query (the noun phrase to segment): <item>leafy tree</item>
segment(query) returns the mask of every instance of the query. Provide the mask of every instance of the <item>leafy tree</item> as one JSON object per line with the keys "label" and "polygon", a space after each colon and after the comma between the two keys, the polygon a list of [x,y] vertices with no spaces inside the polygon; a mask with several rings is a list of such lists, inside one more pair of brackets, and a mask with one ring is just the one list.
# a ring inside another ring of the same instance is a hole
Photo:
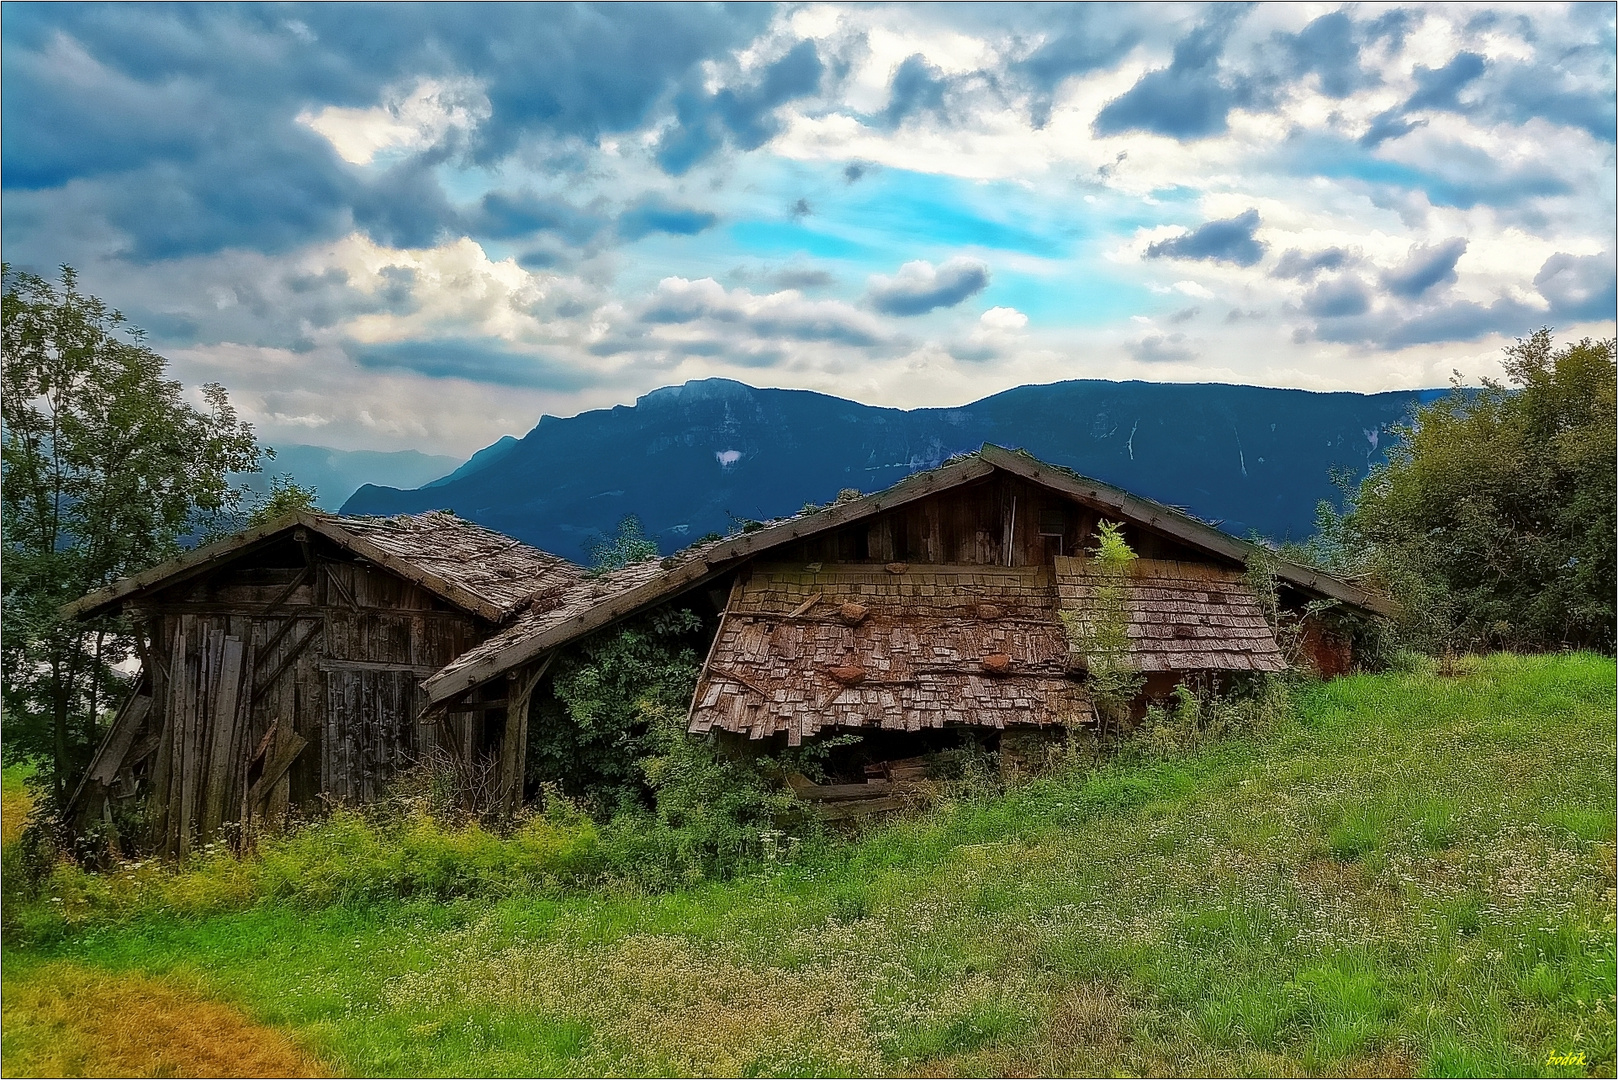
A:
{"label": "leafy tree", "polygon": [[1586,339],[1557,347],[1546,328],[1506,349],[1507,384],[1487,379],[1480,390],[1460,388],[1418,411],[1383,464],[1365,478],[1343,515],[1325,514],[1318,549],[1337,570],[1363,574],[1401,600],[1406,640],[1434,650],[1488,647],[1613,649],[1615,617],[1615,461],[1615,342]]}
{"label": "leafy tree", "polygon": [[592,575],[600,575],[646,559],[656,557],[659,553],[658,545],[645,535],[641,521],[634,515],[626,515],[619,523],[614,537],[597,537],[588,543]]}
{"label": "leafy tree", "polygon": [[[314,487],[299,485],[290,474],[281,474],[271,478],[268,492],[259,497],[248,515],[246,525],[253,526],[264,524],[295,511],[309,511],[317,509],[318,492]],[[266,452],[273,457],[273,451]]]}
{"label": "leafy tree", "polygon": [[221,385],[202,386],[200,409],[185,401],[180,383],[166,377],[167,363],[99,299],[80,293],[74,270],[63,266],[59,283],[3,267],[3,372],[0,376],[0,405],[3,409],[3,480],[0,484],[4,563],[3,704],[7,756],[37,757],[44,763],[59,807],[83,770],[120,685],[114,666],[145,646],[128,622],[110,617],[65,623],[58,615],[60,605],[179,552],[186,536],[207,535],[234,524],[243,492],[230,484],[229,473],[256,471],[258,454],[251,427],[237,418]]}

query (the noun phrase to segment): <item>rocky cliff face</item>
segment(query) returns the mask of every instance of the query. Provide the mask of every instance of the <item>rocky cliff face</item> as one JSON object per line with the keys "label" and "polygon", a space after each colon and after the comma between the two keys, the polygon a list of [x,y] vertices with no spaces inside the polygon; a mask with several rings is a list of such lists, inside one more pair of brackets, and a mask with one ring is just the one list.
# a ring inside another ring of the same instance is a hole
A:
{"label": "rocky cliff face", "polygon": [[764,519],[794,512],[808,502],[828,502],[844,487],[872,492],[986,442],[1027,449],[1036,456],[1193,512],[1239,535],[1303,538],[1312,531],[1316,503],[1335,496],[1333,471],[1360,476],[1387,451],[1393,426],[1440,391],[1329,394],[1212,384],[1118,383],[1090,380],[1017,388],[959,408],[903,410],[873,407],[813,392],[753,388],[731,380],[711,379],[655,390],[634,403],[563,419],[546,416],[526,437],[470,462],[452,476],[412,491],[366,485],[343,505],[345,514],[388,514],[444,508],[569,558],[582,559],[589,538],[612,531],[625,514],[636,514],[665,552],[677,549],[710,532],[725,532],[736,518]]}

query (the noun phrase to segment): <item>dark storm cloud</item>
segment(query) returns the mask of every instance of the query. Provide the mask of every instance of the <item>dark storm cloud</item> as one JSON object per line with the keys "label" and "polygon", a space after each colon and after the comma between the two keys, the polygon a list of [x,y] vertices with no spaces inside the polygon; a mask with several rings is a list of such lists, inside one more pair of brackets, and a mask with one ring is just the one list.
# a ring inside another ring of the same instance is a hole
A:
{"label": "dark storm cloud", "polygon": [[1036,50],[1008,67],[1008,76],[1021,82],[1030,92],[1031,121],[1036,128],[1043,128],[1048,121],[1055,94],[1065,80],[1107,67],[1116,62],[1142,38],[1139,28],[1108,19],[1109,12],[1102,5],[1068,5],[1049,9],[1059,19]]}
{"label": "dark storm cloud", "polygon": [[1322,283],[1306,294],[1303,303],[1304,310],[1314,316],[1322,318],[1338,318],[1363,314],[1370,308],[1370,295],[1363,282],[1355,277],[1349,276]]}
{"label": "dark storm cloud", "polygon": [[1407,110],[1435,110],[1458,111],[1460,107],[1459,93],[1484,73],[1486,62],[1481,55],[1464,51],[1455,55],[1448,63],[1437,69],[1430,69],[1420,65],[1415,66],[1413,76],[1418,88],[1404,104]]}
{"label": "dark storm cloud", "polygon": [[1535,119],[1582,130],[1606,143],[1615,139],[1615,100],[1610,88],[1612,25],[1610,17],[1603,26],[1591,27],[1605,42],[1605,52],[1597,42],[1561,55],[1518,60],[1489,61],[1477,53],[1461,51],[1436,69],[1418,65],[1412,74],[1417,87],[1404,102],[1376,116],[1359,142],[1370,149],[1427,124],[1421,113],[1447,112],[1467,115],[1486,122],[1520,124]]}
{"label": "dark storm cloud", "polygon": [[680,175],[721,148],[728,141],[744,151],[759,147],[780,130],[774,111],[786,103],[816,93],[826,68],[813,41],[802,41],[781,58],[766,66],[760,77],[749,85],[723,88],[711,94],[700,86],[700,77],[693,75],[674,101],[678,124],[664,135],[657,149],[657,162],[671,175]]}
{"label": "dark storm cloud", "polygon": [[1603,141],[1611,143],[1615,138],[1615,96],[1611,93],[1601,93],[1564,88],[1558,85],[1557,73],[1520,65],[1507,75],[1498,94],[1490,100],[1500,118],[1516,123],[1537,117],[1559,125],[1580,129]]}
{"label": "dark storm cloud", "polygon": [[1416,345],[1471,341],[1492,334],[1523,335],[1540,325],[1612,320],[1618,312],[1618,273],[1612,253],[1581,257],[1559,252],[1546,260],[1533,281],[1549,308],[1538,307],[1505,295],[1489,303],[1459,300],[1431,305],[1396,305],[1361,313],[1309,310],[1325,320],[1313,327],[1313,336],[1323,340],[1370,345],[1389,351]]}
{"label": "dark storm cloud", "polygon": [[1359,141],[1362,147],[1374,148],[1384,142],[1401,137],[1426,123],[1423,119],[1408,114],[1424,111],[1464,111],[1457,95],[1482,75],[1487,65],[1483,57],[1475,53],[1461,52],[1436,70],[1418,64],[1412,73],[1417,88],[1404,103],[1378,114]]}
{"label": "dark storm cloud", "polygon": [[1534,286],[1550,304],[1552,317],[1572,321],[1611,320],[1618,316],[1618,264],[1612,251],[1598,255],[1581,257],[1563,253],[1553,254],[1543,265],[1534,279]]}
{"label": "dark storm cloud", "polygon": [[1359,139],[1359,145],[1371,150],[1389,140],[1399,138],[1424,125],[1425,120],[1411,119],[1404,116],[1401,109],[1396,108],[1382,112],[1374,117],[1368,129]]}
{"label": "dark storm cloud", "polygon": [[1245,5],[1215,8],[1204,23],[1193,29],[1175,46],[1170,66],[1147,73],[1129,90],[1103,107],[1092,124],[1097,134],[1112,135],[1144,130],[1184,141],[1219,134],[1226,129],[1229,110],[1255,101],[1256,87],[1250,80],[1224,72],[1220,62],[1227,38],[1246,11]]}
{"label": "dark storm cloud", "polygon": [[1321,92],[1332,98],[1342,99],[1359,90],[1380,83],[1380,76],[1360,64],[1360,36],[1353,21],[1346,12],[1338,11],[1317,18],[1295,35],[1279,35],[1290,62],[1290,74],[1297,78],[1312,73],[1316,74]]}
{"label": "dark storm cloud", "polygon": [[378,243],[395,248],[427,248],[463,231],[461,215],[448,201],[434,173],[431,158],[406,160],[392,167],[372,182],[357,187],[350,198],[354,222]]}
{"label": "dark storm cloud", "polygon": [[989,284],[989,268],[977,260],[959,258],[949,260],[935,269],[926,263],[908,264],[893,278],[873,278],[869,293],[871,307],[883,313],[898,316],[918,316],[942,307],[951,307],[982,291]]}
{"label": "dark storm cloud", "polygon": [[1307,281],[1321,271],[1342,269],[1355,259],[1350,252],[1342,248],[1334,247],[1308,253],[1295,249],[1287,250],[1278,261],[1272,273],[1275,277]]}
{"label": "dark storm cloud", "polygon": [[624,212],[617,221],[619,234],[630,241],[657,232],[678,235],[694,235],[712,227],[718,220],[717,215],[707,211],[674,203],[658,195],[652,195],[643,198]]}
{"label": "dark storm cloud", "polygon": [[1405,263],[1381,276],[1382,285],[1392,294],[1406,298],[1417,298],[1440,283],[1454,283],[1456,279],[1455,265],[1469,245],[1465,238],[1454,238],[1435,245],[1422,245],[1413,247]]}
{"label": "dark storm cloud", "polygon": [[472,235],[500,239],[510,239],[544,233],[556,234],[574,243],[584,243],[597,235],[607,224],[605,216],[594,209],[580,208],[562,199],[519,189],[519,191],[491,191],[483,196],[467,223]]}
{"label": "dark storm cloud", "polygon": [[[420,242],[456,225],[452,211],[424,172],[355,170],[338,159],[327,141],[297,122],[298,114],[325,106],[368,107],[420,77],[477,78],[489,100],[490,117],[453,148],[458,156],[493,164],[528,140],[583,139],[641,127],[675,87],[705,59],[723,56],[753,36],[770,17],[767,9],[694,6],[390,7],[383,18],[374,9],[345,5],[268,7],[66,5],[7,8],[0,120],[5,187],[55,190],[74,181],[92,188],[75,199],[130,236],[132,257],[152,259],[241,247],[272,251],[338,234],[356,224],[382,242]],[[746,133],[749,101],[743,94],[728,103],[727,121]],[[756,89],[767,98],[787,72]]]}
{"label": "dark storm cloud", "polygon": [[1474,340],[1492,333],[1525,334],[1544,319],[1544,313],[1513,299],[1503,297],[1488,305],[1467,301],[1456,302],[1414,316],[1396,325],[1377,342],[1385,349],[1398,349],[1414,345]]}
{"label": "dark storm cloud", "polygon": [[1251,209],[1233,218],[1210,221],[1184,235],[1151,243],[1145,251],[1148,258],[1171,258],[1228,262],[1245,267],[1254,265],[1262,259],[1266,245],[1255,239],[1254,233],[1260,222],[1258,211]]}
{"label": "dark storm cloud", "polygon": [[378,345],[350,346],[350,355],[361,366],[378,369],[404,370],[437,378],[457,378],[500,385],[559,390],[574,390],[590,384],[588,374],[576,368],[512,348],[510,344],[496,339],[468,338],[403,341]]}
{"label": "dark storm cloud", "polygon": [[879,118],[884,127],[895,128],[910,115],[929,113],[941,117],[945,114],[945,94],[950,89],[951,81],[941,70],[927,61],[920,53],[907,57],[896,69],[890,85],[888,105]]}

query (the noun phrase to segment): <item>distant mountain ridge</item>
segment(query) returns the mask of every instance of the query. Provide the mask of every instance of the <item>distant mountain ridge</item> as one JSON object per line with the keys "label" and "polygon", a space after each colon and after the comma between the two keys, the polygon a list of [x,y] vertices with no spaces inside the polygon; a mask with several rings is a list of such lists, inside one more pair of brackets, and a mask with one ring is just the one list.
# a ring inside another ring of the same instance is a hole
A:
{"label": "distant mountain ridge", "polygon": [[413,491],[366,484],[342,505],[344,514],[390,514],[444,508],[552,552],[582,561],[590,538],[612,532],[625,514],[636,514],[665,553],[712,532],[726,532],[737,519],[765,519],[795,512],[808,502],[829,502],[844,487],[872,492],[988,442],[1025,449],[1038,457],[1216,521],[1233,534],[1302,539],[1313,533],[1316,505],[1335,496],[1334,470],[1360,477],[1386,454],[1393,426],[1407,420],[1413,408],[1445,391],[1419,390],[1375,394],[1327,393],[1217,384],[1169,384],[1084,380],[1018,387],[957,408],[885,409],[810,391],[755,388],[732,380],[710,378],[655,390],[628,405],[561,418],[546,416],[520,441],[507,436],[449,475]]}
{"label": "distant mountain ridge", "polygon": [[395,451],[347,451],[314,445],[280,444],[275,446],[275,458],[261,458],[261,472],[238,475],[237,480],[255,492],[266,493],[274,476],[290,475],[301,485],[317,489],[317,506],[323,509],[336,509],[365,484],[380,484],[408,488],[424,484],[455,469],[459,458],[425,454],[415,450]]}

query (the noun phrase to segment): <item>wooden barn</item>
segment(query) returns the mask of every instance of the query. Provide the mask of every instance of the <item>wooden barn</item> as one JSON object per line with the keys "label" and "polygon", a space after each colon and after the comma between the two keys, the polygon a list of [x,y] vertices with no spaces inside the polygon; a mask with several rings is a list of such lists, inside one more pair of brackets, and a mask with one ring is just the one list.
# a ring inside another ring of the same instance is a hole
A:
{"label": "wooden barn", "polygon": [[[205,547],[89,595],[64,609],[69,618],[122,609],[135,626],[142,671],[68,809],[81,831],[99,820],[144,820],[147,836],[127,838],[143,849],[177,855],[229,833],[232,823],[279,821],[289,812],[335,800],[362,802],[376,797],[388,779],[437,747],[463,762],[497,761],[506,734],[500,718],[483,711],[440,715],[430,728],[419,723],[425,701],[418,683],[506,626],[529,605],[550,603],[584,574],[571,563],[442,512],[382,519],[298,513]],[[521,767],[499,775],[497,783],[512,784]]]}
{"label": "wooden barn", "polygon": [[[1118,521],[1137,556],[1122,585],[1132,660],[1147,677],[1145,695],[1162,695],[1195,673],[1277,672],[1287,664],[1260,599],[1245,576],[1256,548],[1178,510],[1001,448],[987,447],[892,487],[577,584],[447,665],[423,684],[430,710],[508,707],[512,734],[526,746],[529,705],[555,652],[624,618],[675,600],[711,616],[717,625],[689,713],[690,730],[798,743],[833,731],[893,735],[943,730],[1072,727],[1093,722],[1082,657],[1076,654],[1062,613],[1084,619],[1093,611],[1098,581],[1093,549],[1099,521]],[[1281,611],[1299,624],[1306,654],[1332,673],[1349,660],[1344,622],[1390,612],[1384,600],[1313,569],[1269,556]]]}

